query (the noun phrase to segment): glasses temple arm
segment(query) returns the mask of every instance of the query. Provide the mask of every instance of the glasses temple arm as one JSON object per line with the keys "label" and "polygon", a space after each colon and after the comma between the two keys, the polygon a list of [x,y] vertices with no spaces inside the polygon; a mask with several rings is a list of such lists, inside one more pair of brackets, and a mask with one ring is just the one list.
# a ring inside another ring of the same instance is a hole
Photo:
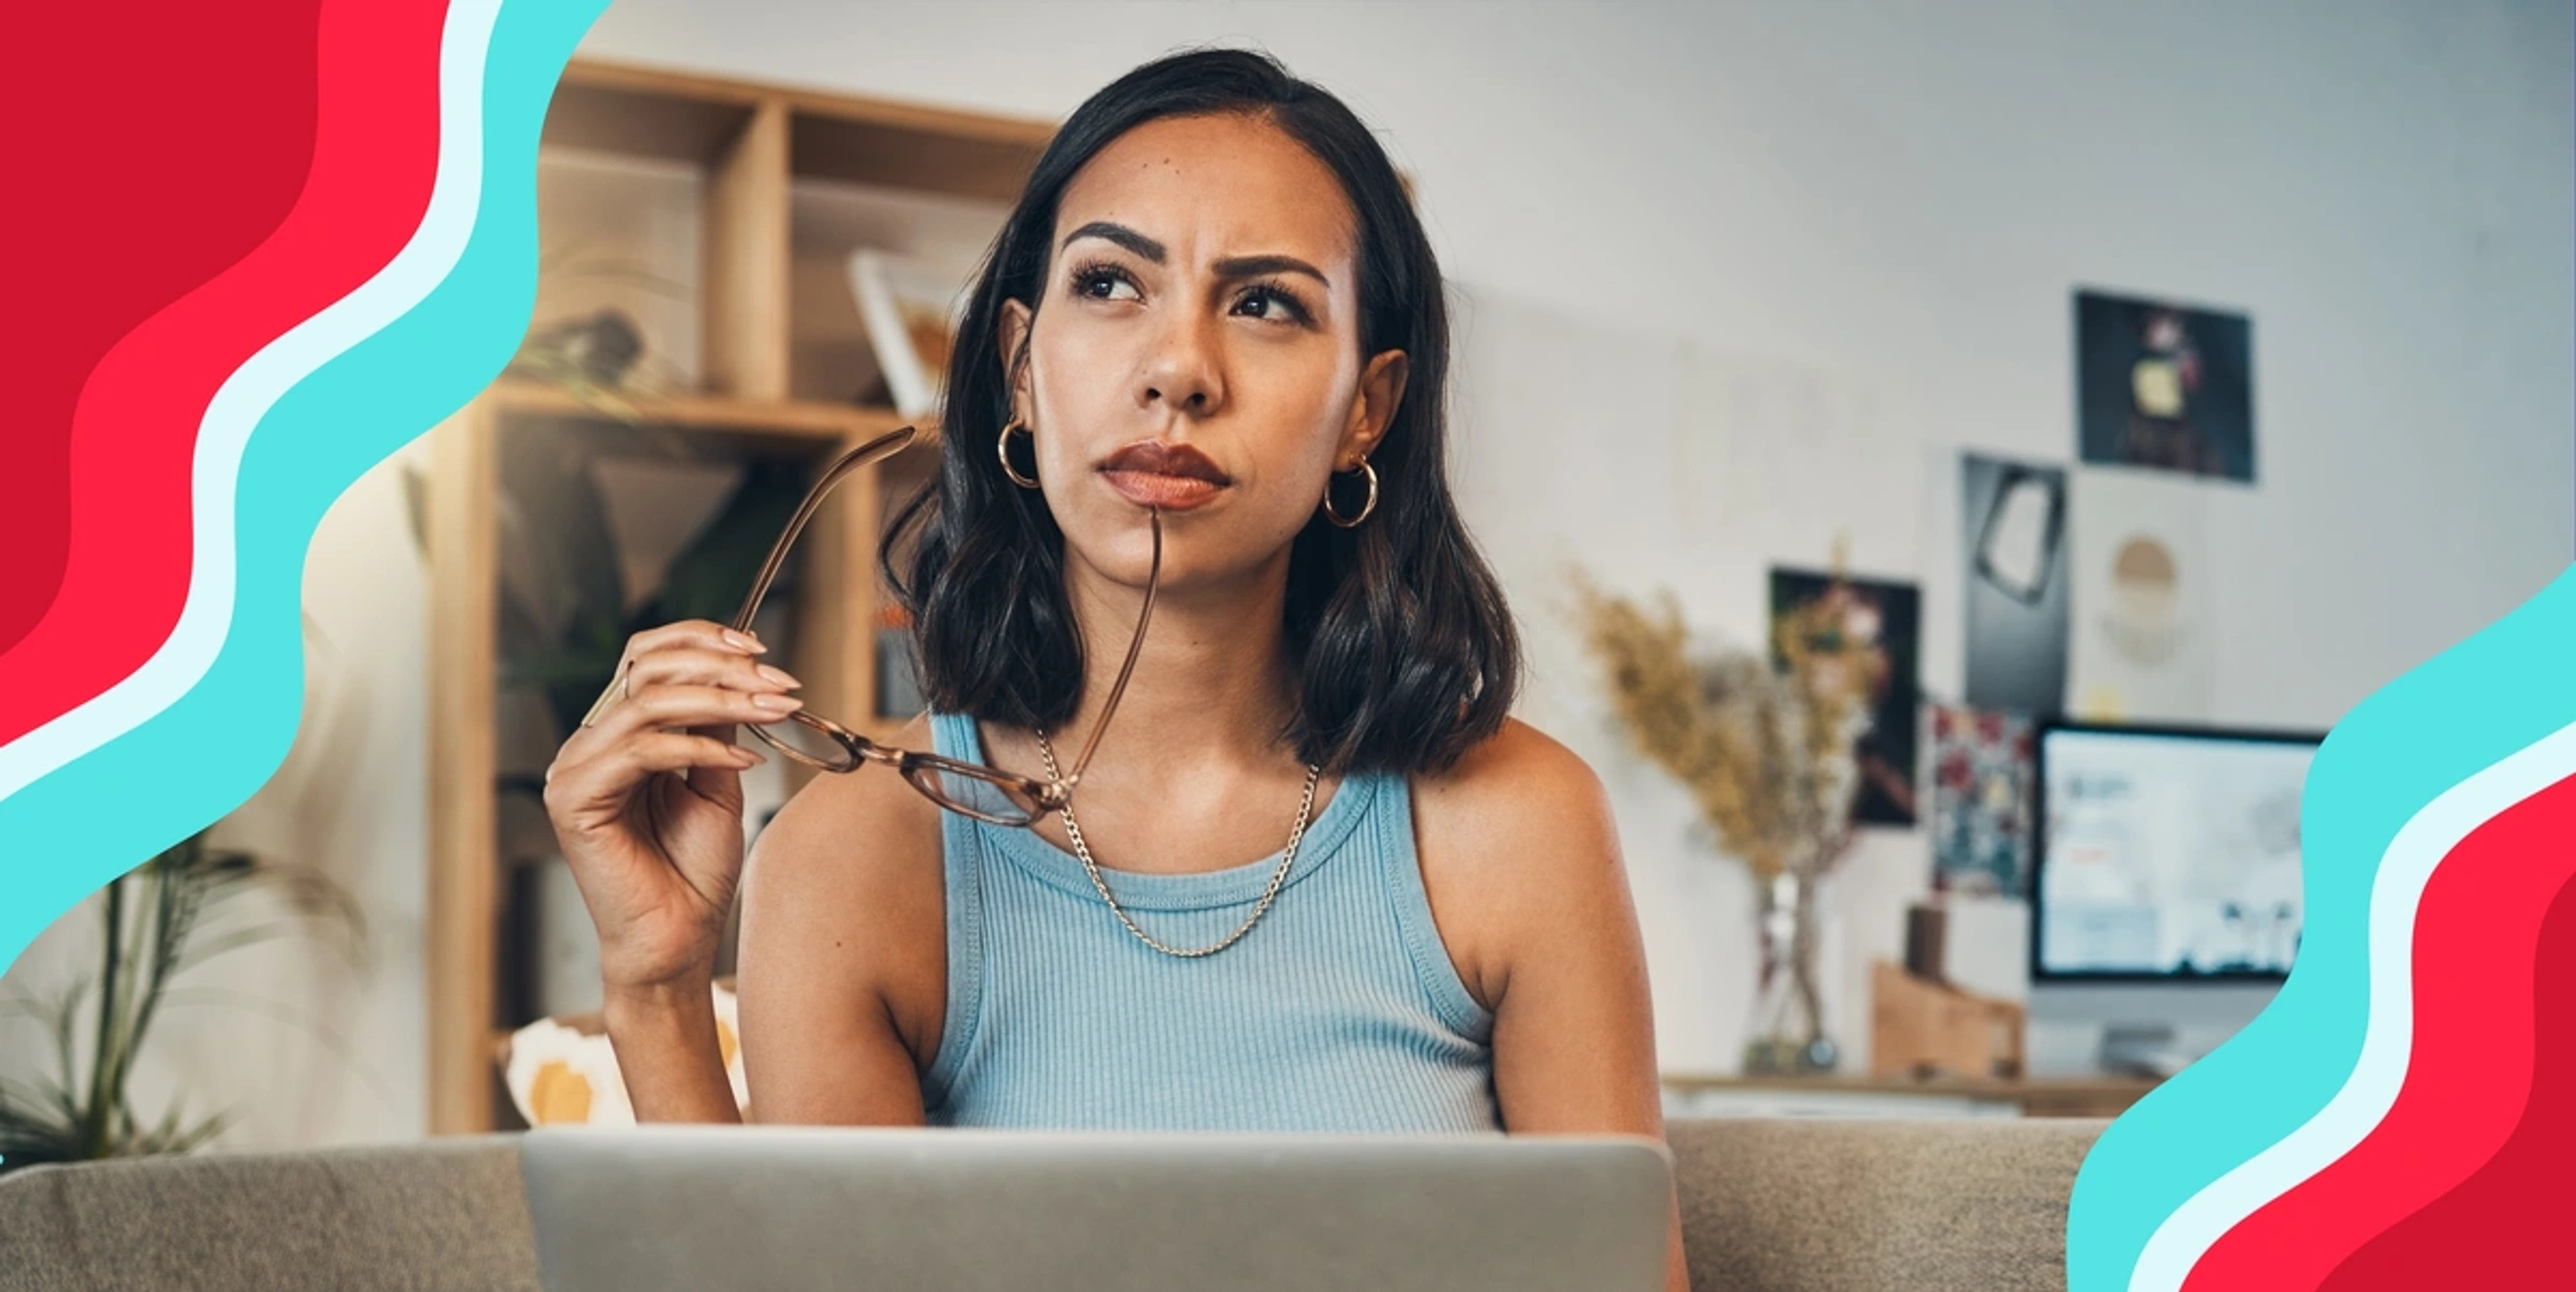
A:
{"label": "glasses temple arm", "polygon": [[751,621],[798,536],[832,490],[851,473],[873,461],[908,445],[917,435],[916,427],[906,426],[859,444],[835,460],[807,493],[769,553],[729,627],[737,631],[748,631]]}
{"label": "glasses temple arm", "polygon": [[1162,536],[1159,508],[1149,510],[1153,546],[1149,574],[1135,634],[1102,712],[1100,721],[1094,726],[1064,783],[1069,786],[1079,781],[1106,729],[1139,658],[1159,585],[1159,571],[1162,554]]}

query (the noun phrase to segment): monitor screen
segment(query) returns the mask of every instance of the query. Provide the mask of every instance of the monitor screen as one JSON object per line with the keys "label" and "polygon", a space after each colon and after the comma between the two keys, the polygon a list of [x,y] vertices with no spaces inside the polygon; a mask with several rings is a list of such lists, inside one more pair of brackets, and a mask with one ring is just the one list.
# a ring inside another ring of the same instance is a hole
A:
{"label": "monitor screen", "polygon": [[2038,865],[2034,878],[2031,963],[2034,979],[2161,980],[2216,978],[2280,980],[2289,971],[2301,932],[2300,801],[2307,771],[2319,741],[2312,736],[2055,724],[2042,728],[2038,743]]}

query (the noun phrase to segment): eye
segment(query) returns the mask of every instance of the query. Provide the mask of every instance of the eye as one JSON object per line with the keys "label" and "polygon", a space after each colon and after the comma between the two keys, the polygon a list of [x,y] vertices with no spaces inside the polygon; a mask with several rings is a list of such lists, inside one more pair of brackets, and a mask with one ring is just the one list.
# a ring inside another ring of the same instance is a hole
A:
{"label": "eye", "polygon": [[1133,279],[1122,269],[1106,264],[1091,264],[1077,268],[1071,276],[1070,282],[1075,295],[1092,299],[1109,300],[1122,299],[1115,294],[1123,286],[1131,295],[1126,299],[1133,299],[1136,289]]}
{"label": "eye", "polygon": [[1311,315],[1302,302],[1294,293],[1281,285],[1273,283],[1261,283],[1248,288],[1238,302],[1238,310],[1250,306],[1268,307],[1270,311],[1256,316],[1268,321],[1293,322],[1303,324],[1311,321]]}

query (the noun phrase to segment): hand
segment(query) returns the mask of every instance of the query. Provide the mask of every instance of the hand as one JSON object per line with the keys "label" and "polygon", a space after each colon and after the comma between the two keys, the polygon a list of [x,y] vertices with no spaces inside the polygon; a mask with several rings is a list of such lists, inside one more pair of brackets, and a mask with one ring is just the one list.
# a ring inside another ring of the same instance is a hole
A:
{"label": "hand", "polygon": [[742,771],[767,761],[761,754],[732,742],[737,724],[781,722],[803,702],[785,693],[801,683],[754,657],[767,649],[752,638],[707,621],[692,619],[637,633],[627,643],[613,697],[594,722],[573,732],[547,770],[543,802],[598,933],[605,988],[611,993],[642,992],[711,973],[744,862]]}

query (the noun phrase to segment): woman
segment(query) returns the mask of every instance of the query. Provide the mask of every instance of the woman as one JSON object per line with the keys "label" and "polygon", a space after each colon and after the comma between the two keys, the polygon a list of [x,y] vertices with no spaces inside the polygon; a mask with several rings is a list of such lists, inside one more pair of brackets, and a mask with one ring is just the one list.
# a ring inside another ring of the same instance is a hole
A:
{"label": "woman", "polygon": [[[1578,757],[1510,717],[1518,646],[1500,590],[1464,532],[1444,483],[1445,314],[1440,275],[1420,223],[1376,139],[1338,100],[1250,52],[1180,54],[1137,69],[1084,103],[1048,147],[977,280],[951,361],[940,477],[897,518],[883,564],[910,612],[929,707],[898,743],[1054,783],[1074,750],[1097,738],[1078,796],[1018,827],[953,812],[882,769],[816,777],[762,832],[754,865],[742,859],[739,771],[764,760],[731,734],[784,722],[798,686],[745,635],[691,621],[638,634],[597,719],[566,742],[548,775],[547,806],[600,932],[609,1030],[640,1119],[732,1121],[707,982],[740,875],[739,1017],[752,1106],[764,1122],[1236,1129],[1662,1133],[1647,980],[1614,830],[1599,783]],[[1674,1223],[1671,1286],[1686,1287]],[[1149,606],[1131,675],[1120,667]]]}

